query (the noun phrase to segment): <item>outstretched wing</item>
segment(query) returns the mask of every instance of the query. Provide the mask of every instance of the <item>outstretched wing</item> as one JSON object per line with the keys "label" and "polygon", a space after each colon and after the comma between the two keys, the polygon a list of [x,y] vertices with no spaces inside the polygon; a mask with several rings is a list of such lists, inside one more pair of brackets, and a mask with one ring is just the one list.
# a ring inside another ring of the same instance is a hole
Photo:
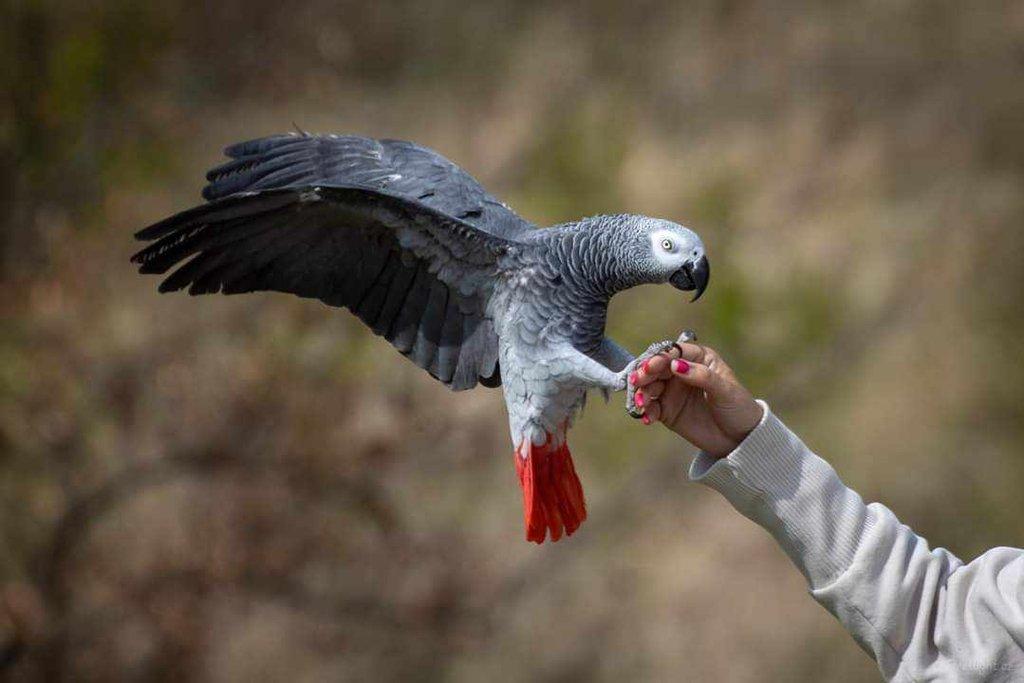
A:
{"label": "outstretched wing", "polygon": [[242,192],[187,210],[136,233],[136,238],[155,241],[132,258],[142,273],[164,273],[189,258],[160,284],[160,292],[188,289],[191,295],[221,292],[228,294],[270,290],[317,298],[330,305],[347,307],[412,361],[454,390],[469,389],[479,381],[490,387],[501,383],[497,365],[497,336],[485,308],[501,267],[519,248],[514,242],[480,231],[469,224],[429,208],[368,189],[317,187]]}
{"label": "outstretched wing", "polygon": [[281,187],[320,186],[365,187],[419,203],[465,222],[492,235],[513,238],[534,227],[489,193],[467,172],[435,151],[410,142],[398,140],[379,140],[355,136],[315,135],[302,133],[271,136],[231,145],[224,152],[231,160],[209,171],[203,195],[208,201],[243,191]]}

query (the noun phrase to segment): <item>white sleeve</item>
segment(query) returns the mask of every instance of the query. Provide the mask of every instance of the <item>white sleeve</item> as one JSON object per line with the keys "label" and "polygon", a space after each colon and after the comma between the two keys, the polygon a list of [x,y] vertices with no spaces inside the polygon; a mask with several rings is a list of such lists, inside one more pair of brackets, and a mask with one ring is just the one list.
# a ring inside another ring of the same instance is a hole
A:
{"label": "white sleeve", "polygon": [[770,532],[808,580],[812,596],[838,619],[864,649],[875,658],[886,680],[1024,681],[1024,549],[993,548],[966,565],[945,549],[930,550],[926,541],[900,522],[888,508],[876,502],[866,506],[858,494],[845,486],[830,465],[810,451],[762,402],[765,417],[737,449],[720,461],[701,452],[691,465],[690,478],[720,491],[737,510]]}

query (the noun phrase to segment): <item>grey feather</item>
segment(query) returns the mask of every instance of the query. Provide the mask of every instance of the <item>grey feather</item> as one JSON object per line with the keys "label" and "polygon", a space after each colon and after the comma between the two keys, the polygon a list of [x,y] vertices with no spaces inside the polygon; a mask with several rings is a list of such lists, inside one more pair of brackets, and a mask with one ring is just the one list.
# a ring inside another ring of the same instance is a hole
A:
{"label": "grey feather", "polygon": [[388,284],[387,292],[375,318],[370,322],[371,328],[378,335],[387,336],[409,296],[417,271],[416,265],[406,265],[401,263],[399,268]]}
{"label": "grey feather", "polygon": [[450,384],[456,370],[462,341],[463,315],[459,309],[458,293],[450,293],[445,312],[434,366],[432,368],[432,374],[443,382]]}
{"label": "grey feather", "polygon": [[[509,250],[509,242],[422,205],[363,188],[295,188],[240,193],[186,211],[138,232],[138,238],[157,240],[132,257],[143,272],[164,273],[177,266],[159,287],[162,292],[187,288],[191,294],[269,290],[293,293],[349,308],[378,334],[386,336],[402,352],[449,386],[458,364],[462,330],[468,319],[477,327],[486,317],[486,306],[495,274]],[[465,369],[458,388],[470,388],[478,378],[493,376],[493,364]],[[481,342],[496,351],[497,338],[493,333]]]}
{"label": "grey feather", "polygon": [[429,370],[434,367],[436,353],[444,320],[444,314],[449,294],[448,288],[441,281],[435,280],[432,284],[430,294],[419,325],[415,342],[410,353],[410,358],[418,365]]}
{"label": "grey feather", "polygon": [[305,186],[367,187],[428,206],[494,235],[515,238],[534,227],[490,194],[467,172],[435,151],[407,141],[346,136],[290,134],[258,139],[229,146],[224,153],[233,159],[207,172],[209,183],[203,191],[204,199],[219,199],[241,191],[274,187]]}
{"label": "grey feather", "polygon": [[403,354],[407,354],[411,351],[416,339],[418,329],[430,294],[432,279],[425,265],[419,265],[416,270],[415,277],[404,304],[386,338]]}

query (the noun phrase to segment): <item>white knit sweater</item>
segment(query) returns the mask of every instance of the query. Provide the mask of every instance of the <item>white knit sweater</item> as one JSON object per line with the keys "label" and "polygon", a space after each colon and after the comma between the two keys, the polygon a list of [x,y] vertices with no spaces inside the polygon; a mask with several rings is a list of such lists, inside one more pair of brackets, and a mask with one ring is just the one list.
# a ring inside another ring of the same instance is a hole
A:
{"label": "white knit sweater", "polygon": [[733,453],[719,460],[701,452],[690,467],[690,478],[720,491],[738,511],[769,531],[808,580],[811,595],[837,618],[865,650],[875,658],[886,681],[1024,681],[1024,549],[996,547],[967,564],[942,548],[933,550],[886,507],[877,503],[866,505],[857,493],[845,486],[830,465],[810,451],[762,402],[765,417]]}

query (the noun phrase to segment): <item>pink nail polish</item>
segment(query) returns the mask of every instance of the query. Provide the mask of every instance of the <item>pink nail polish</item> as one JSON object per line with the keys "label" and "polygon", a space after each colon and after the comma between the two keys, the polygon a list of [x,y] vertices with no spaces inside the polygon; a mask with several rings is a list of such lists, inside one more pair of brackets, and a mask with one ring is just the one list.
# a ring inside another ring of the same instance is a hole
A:
{"label": "pink nail polish", "polygon": [[635,393],[634,401],[636,406],[642,408],[644,405],[644,395],[639,391]]}
{"label": "pink nail polish", "polygon": [[690,367],[689,363],[684,360],[680,359],[673,360],[673,371],[680,374],[684,374],[688,372]]}
{"label": "pink nail polish", "polygon": [[632,384],[636,384],[637,380],[638,380],[638,376],[637,372],[634,371],[629,374],[628,379],[629,383]]}
{"label": "pink nail polish", "polygon": [[650,425],[651,421],[650,417],[646,414],[645,414],[641,416],[641,422],[645,425]]}
{"label": "pink nail polish", "polygon": [[648,370],[649,359],[643,361],[640,365],[641,372],[642,371],[646,373]]}

